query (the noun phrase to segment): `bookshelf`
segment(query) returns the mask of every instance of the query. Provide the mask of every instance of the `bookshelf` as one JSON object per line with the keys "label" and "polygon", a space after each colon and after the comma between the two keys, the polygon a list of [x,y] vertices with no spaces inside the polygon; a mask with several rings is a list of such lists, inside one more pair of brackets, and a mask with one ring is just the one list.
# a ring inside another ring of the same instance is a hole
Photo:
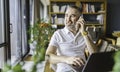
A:
{"label": "bookshelf", "polygon": [[64,26],[64,17],[65,11],[67,6],[71,5],[75,5],[79,7],[82,5],[82,10],[83,8],[82,12],[84,20],[85,18],[86,23],[86,27],[90,29],[91,27],[94,31],[96,29],[100,30],[101,34],[104,35],[105,35],[106,31],[106,22],[107,8],[106,10],[107,6],[107,0],[50,0],[49,11],[49,15],[51,23],[52,24],[54,24],[58,26]]}

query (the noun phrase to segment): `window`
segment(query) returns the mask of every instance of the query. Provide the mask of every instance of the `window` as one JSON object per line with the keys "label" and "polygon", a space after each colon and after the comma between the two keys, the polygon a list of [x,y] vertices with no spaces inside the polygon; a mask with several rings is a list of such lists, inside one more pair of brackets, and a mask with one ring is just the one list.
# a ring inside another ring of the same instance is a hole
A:
{"label": "window", "polygon": [[10,46],[10,41],[9,43],[10,39],[9,34],[10,36],[9,29],[9,24],[8,26],[9,22],[9,18],[8,20],[9,16],[9,13],[8,15],[9,11],[9,8],[6,7],[8,7],[8,3],[9,1],[4,0],[0,0],[0,68],[3,68],[5,61],[6,63],[9,58],[10,60],[10,55],[9,57],[10,52],[8,52],[10,48],[11,47],[7,47]]}
{"label": "window", "polygon": [[[27,32],[29,28],[28,28],[30,24],[30,18],[32,22],[33,19],[34,21],[33,17],[34,19],[34,10],[33,5],[35,0],[0,0],[0,68],[2,68],[5,62],[8,62],[6,61],[10,60],[12,65],[13,65],[17,63],[22,60],[29,51],[29,47],[28,42],[29,38],[30,38]],[[43,17],[43,13],[44,13],[43,11],[44,7],[45,6],[41,5],[42,7],[40,11],[42,11],[41,14],[42,12],[41,16]],[[38,13],[40,14],[39,11]]]}
{"label": "window", "polygon": [[27,31],[29,24],[29,0],[10,0],[10,17],[11,31],[12,31],[11,34],[11,59],[12,65],[13,65],[20,61],[26,54],[27,52],[28,54],[29,49],[28,45],[28,41],[27,43],[28,39]]}
{"label": "window", "polygon": [[4,39],[4,30],[3,17],[3,9],[2,4],[3,6],[2,1],[3,0],[0,0],[0,44],[5,42]]}

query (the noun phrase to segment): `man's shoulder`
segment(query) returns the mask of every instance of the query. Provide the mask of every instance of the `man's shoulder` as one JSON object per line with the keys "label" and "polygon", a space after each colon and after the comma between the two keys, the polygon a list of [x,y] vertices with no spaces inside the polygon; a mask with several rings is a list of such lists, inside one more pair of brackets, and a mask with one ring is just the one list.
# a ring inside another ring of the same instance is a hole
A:
{"label": "man's shoulder", "polygon": [[60,29],[56,30],[54,34],[58,36],[62,36],[61,35],[63,36],[65,31],[63,30],[65,29]]}
{"label": "man's shoulder", "polygon": [[64,31],[64,29],[58,29],[54,32],[59,33],[60,33]]}

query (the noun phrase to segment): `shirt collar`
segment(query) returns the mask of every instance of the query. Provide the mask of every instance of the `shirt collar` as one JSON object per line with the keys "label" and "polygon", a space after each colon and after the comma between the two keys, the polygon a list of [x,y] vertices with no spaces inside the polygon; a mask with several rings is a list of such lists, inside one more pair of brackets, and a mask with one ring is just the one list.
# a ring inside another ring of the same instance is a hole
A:
{"label": "shirt collar", "polygon": [[[64,30],[66,34],[72,33],[73,32],[69,31],[67,27],[64,27]],[[79,36],[77,35],[81,34],[80,31],[75,35]]]}
{"label": "shirt collar", "polygon": [[66,34],[70,33],[70,32],[67,27],[64,27],[64,32],[65,30]]}

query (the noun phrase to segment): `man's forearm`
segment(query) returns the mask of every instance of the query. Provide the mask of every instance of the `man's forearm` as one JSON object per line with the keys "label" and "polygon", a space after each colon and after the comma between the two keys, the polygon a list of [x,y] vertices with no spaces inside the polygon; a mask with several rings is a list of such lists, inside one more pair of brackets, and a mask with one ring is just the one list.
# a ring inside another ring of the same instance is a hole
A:
{"label": "man's forearm", "polygon": [[83,36],[87,46],[87,48],[90,54],[94,53],[98,50],[97,49],[95,45],[91,39],[90,39],[88,35],[84,35],[86,36]]}
{"label": "man's forearm", "polygon": [[53,64],[62,63],[66,63],[66,59],[69,57],[65,56],[59,56],[55,54],[47,54],[48,56],[48,60],[51,61],[49,62]]}

